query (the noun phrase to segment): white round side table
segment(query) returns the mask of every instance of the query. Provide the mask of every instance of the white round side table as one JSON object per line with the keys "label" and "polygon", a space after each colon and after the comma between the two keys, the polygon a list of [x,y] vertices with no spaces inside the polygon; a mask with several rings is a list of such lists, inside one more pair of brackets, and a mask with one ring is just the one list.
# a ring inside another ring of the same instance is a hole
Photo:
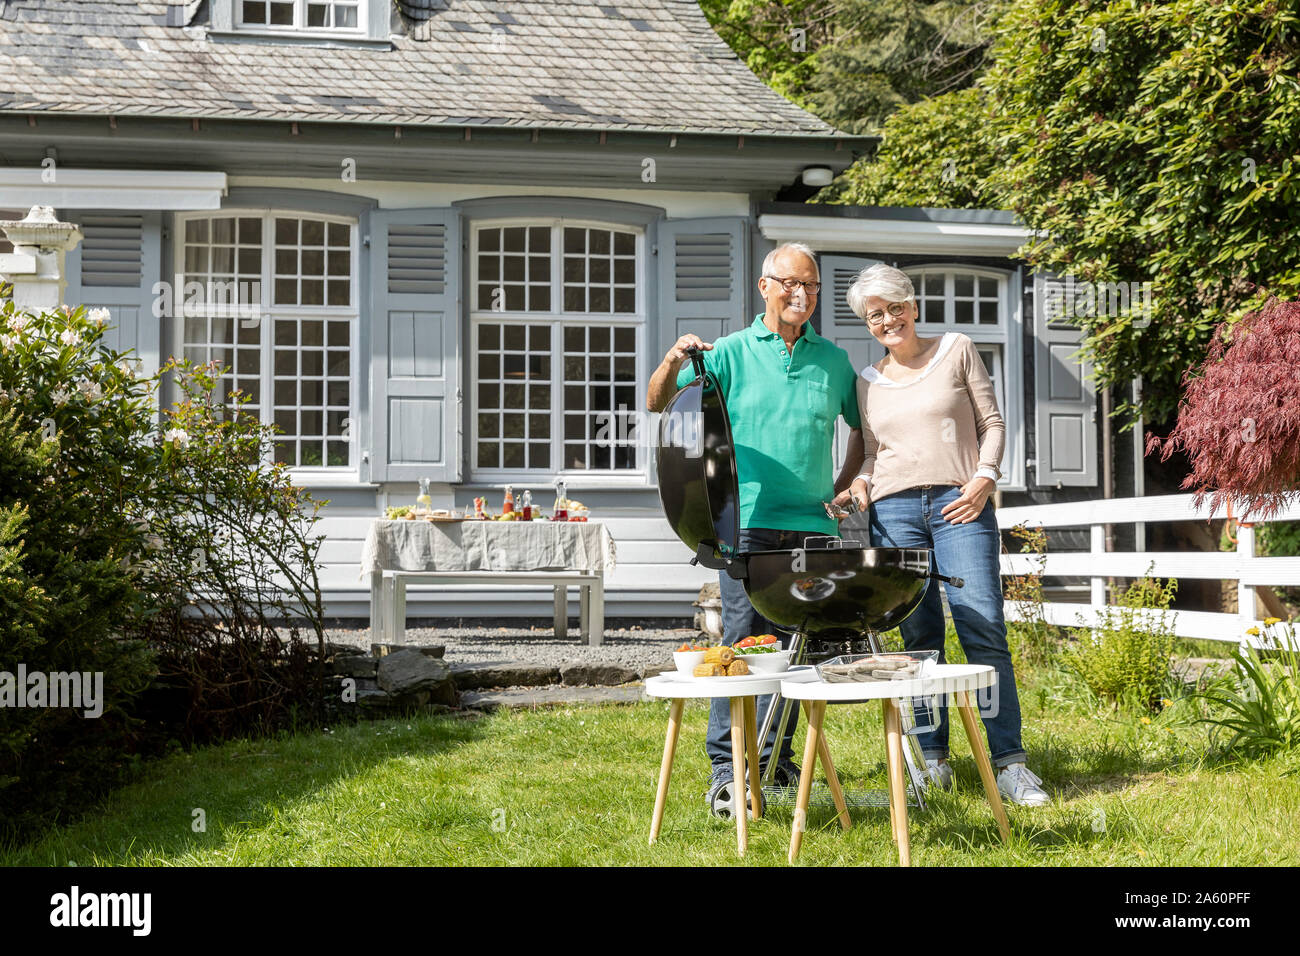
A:
{"label": "white round side table", "polygon": [[[992,666],[964,664],[936,664],[926,677],[907,680],[864,682],[829,682],[805,679],[781,681],[779,691],[783,697],[803,701],[808,717],[808,731],[801,772],[788,860],[794,862],[801,848],[816,758],[821,753],[829,781],[834,776],[823,731],[824,716],[828,703],[859,703],[880,699],[882,705],[889,781],[891,826],[901,865],[911,866],[902,747],[901,721],[897,703],[898,699],[946,694],[956,704],[979,771],[987,799],[1004,842],[1009,839],[1009,825],[968,692],[996,686],[997,676]],[[848,828],[847,812],[837,802],[842,827]]]}

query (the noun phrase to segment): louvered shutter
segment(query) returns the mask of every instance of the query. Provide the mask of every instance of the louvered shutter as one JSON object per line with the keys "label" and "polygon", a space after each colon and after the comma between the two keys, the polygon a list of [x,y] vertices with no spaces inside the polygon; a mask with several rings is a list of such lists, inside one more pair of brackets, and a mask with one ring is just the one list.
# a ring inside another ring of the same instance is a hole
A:
{"label": "louvered shutter", "polygon": [[372,378],[370,478],[375,481],[412,481],[423,477],[445,482],[459,481],[461,470],[460,405],[460,217],[454,209],[378,210],[371,215],[371,368]]}
{"label": "louvered shutter", "polygon": [[92,211],[64,211],[62,218],[80,225],[84,237],[81,243],[67,254],[65,265],[68,278],[65,300],[68,304],[108,308],[112,317],[103,341],[107,347],[120,351],[133,351],[142,361],[142,370],[149,375],[159,369],[161,318],[153,314],[154,286],[161,278],[161,215],[157,212]]}
{"label": "louvered shutter", "polygon": [[[862,270],[881,261],[873,258],[837,255],[825,255],[818,258],[823,284],[819,305],[821,334],[845,350],[848,354],[854,369],[859,372],[884,356],[886,350],[876,340],[864,322],[849,307],[847,299],[848,290]],[[837,474],[846,449],[849,429],[841,418],[836,424],[836,433],[833,454]]]}
{"label": "louvered shutter", "polygon": [[659,285],[659,316],[657,362],[683,333],[692,332],[708,342],[746,326],[752,318],[746,314],[747,292],[751,277],[747,275],[747,221],[739,216],[695,219],[665,220],[659,224],[657,246]]}
{"label": "louvered shutter", "polygon": [[1034,280],[1036,458],[1035,482],[1044,486],[1096,486],[1098,481],[1096,401],[1092,363],[1077,355],[1082,339],[1081,329],[1073,318],[1069,290],[1059,277],[1038,273]]}

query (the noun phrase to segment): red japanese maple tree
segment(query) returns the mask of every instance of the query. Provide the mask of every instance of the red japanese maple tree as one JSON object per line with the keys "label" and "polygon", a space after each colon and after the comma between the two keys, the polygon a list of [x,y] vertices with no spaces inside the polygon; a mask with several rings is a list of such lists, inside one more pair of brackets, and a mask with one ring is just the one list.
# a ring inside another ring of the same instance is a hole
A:
{"label": "red japanese maple tree", "polygon": [[1188,455],[1193,469],[1181,486],[1194,492],[1198,508],[1208,494],[1213,508],[1229,500],[1241,513],[1236,517],[1266,520],[1300,495],[1300,303],[1271,300],[1259,311],[1246,314],[1234,327],[1220,326],[1203,364],[1184,374],[1185,397],[1180,404],[1176,426],[1166,439],[1149,432],[1146,445],[1148,455],[1160,449],[1162,462],[1180,449]]}

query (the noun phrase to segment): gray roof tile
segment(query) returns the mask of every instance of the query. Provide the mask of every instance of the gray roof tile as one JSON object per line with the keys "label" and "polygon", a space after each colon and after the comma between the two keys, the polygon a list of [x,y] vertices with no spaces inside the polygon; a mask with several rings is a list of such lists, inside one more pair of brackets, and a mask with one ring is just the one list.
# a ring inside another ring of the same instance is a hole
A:
{"label": "gray roof tile", "polygon": [[833,136],[833,128],[785,100],[758,80],[712,31],[694,0],[600,0],[483,2],[479,0],[396,0],[406,34],[393,37],[393,50],[305,46],[268,42],[220,42],[204,38],[210,4],[186,0],[183,26],[168,26],[166,0],[0,0],[0,91],[2,110],[325,120],[418,125],[474,123],[524,126]]}

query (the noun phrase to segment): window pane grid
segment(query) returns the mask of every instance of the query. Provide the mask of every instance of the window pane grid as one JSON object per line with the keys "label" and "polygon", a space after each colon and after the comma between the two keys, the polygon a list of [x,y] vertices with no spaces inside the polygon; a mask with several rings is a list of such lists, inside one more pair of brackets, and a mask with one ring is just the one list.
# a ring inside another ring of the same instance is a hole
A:
{"label": "window pane grid", "polygon": [[603,229],[566,227],[564,231],[563,300],[565,312],[634,313],[636,304],[636,277],[635,234]]}
{"label": "window pane grid", "polygon": [[971,273],[947,270],[941,271],[923,270],[908,274],[916,291],[919,323],[932,324],[977,325],[996,326],[1000,325],[1000,281],[994,278],[978,276]]}
{"label": "window pane grid", "polygon": [[351,251],[350,228],[342,224],[313,219],[276,217],[273,274],[274,304],[279,305],[327,306],[345,307],[350,305],[351,273]]}
{"label": "window pane grid", "polygon": [[637,468],[635,440],[629,437],[628,416],[635,411],[635,334],[632,328],[621,329],[600,325],[570,326],[564,328],[563,404],[564,436],[562,467],[567,470],[627,470]]}
{"label": "window pane grid", "polygon": [[501,312],[551,311],[551,227],[518,227],[482,228],[478,234],[479,247],[477,255],[478,276],[477,305],[478,310]]}
{"label": "window pane grid", "polygon": [[[256,304],[261,313],[246,316],[215,308],[198,317],[185,316],[181,321],[181,343],[184,357],[203,363],[213,361],[232,369],[220,378],[216,391],[223,401],[231,390],[240,389],[251,399],[244,408],[278,430],[273,457],[293,467],[347,468],[352,464],[348,432],[351,413],[351,338],[356,316],[345,311],[352,301],[351,224],[304,217],[269,214],[265,216],[224,216],[188,218],[183,222],[182,243],[186,282],[197,281],[212,289],[232,279],[257,281],[252,301],[241,294],[241,305]],[[283,308],[273,311],[269,298],[283,304],[276,292],[288,299],[287,305],[305,307],[305,315],[286,315]],[[262,292],[260,278],[272,276],[272,295]],[[330,302],[314,301],[313,283]],[[209,293],[207,301],[223,305]],[[263,383],[272,393],[263,396]],[[334,306],[332,310],[311,307]]]}
{"label": "window pane grid", "polygon": [[482,468],[550,469],[551,465],[551,407],[552,403],[551,330],[550,325],[515,323],[483,323],[478,327],[476,420],[478,436],[476,462]]}
{"label": "window pane grid", "polygon": [[244,26],[355,30],[360,26],[360,0],[238,0],[239,22]]}

